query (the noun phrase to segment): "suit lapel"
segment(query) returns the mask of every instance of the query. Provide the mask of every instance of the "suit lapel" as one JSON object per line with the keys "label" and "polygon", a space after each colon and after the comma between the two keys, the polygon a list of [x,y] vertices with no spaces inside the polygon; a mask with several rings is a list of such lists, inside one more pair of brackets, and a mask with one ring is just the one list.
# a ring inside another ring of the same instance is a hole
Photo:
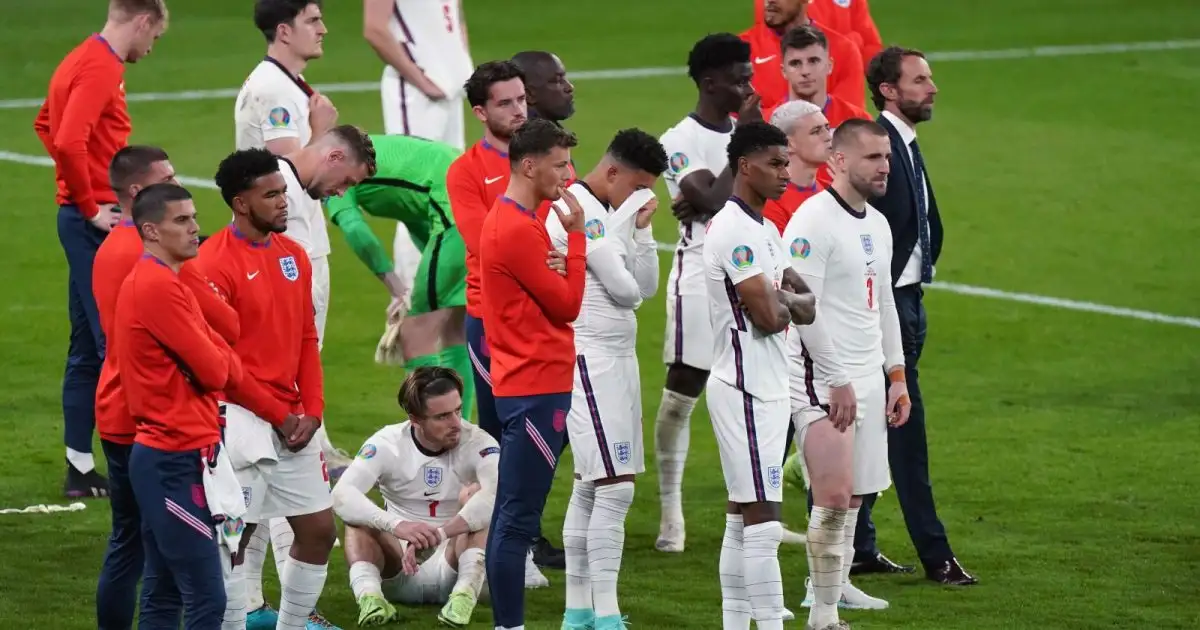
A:
{"label": "suit lapel", "polygon": [[884,116],[880,115],[877,120],[888,132],[894,155],[899,155],[908,183],[908,187],[914,210],[918,207],[918,181],[915,175],[915,171],[910,157],[908,147],[904,144],[898,131],[890,121]]}

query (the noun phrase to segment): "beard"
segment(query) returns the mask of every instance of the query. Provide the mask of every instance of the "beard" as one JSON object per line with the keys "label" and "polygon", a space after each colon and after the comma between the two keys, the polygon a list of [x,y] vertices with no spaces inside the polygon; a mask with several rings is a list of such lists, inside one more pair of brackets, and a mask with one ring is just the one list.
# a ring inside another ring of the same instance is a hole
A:
{"label": "beard", "polygon": [[932,103],[928,104],[912,100],[901,100],[898,105],[900,112],[909,120],[915,124],[931,120],[933,113],[933,108]]}

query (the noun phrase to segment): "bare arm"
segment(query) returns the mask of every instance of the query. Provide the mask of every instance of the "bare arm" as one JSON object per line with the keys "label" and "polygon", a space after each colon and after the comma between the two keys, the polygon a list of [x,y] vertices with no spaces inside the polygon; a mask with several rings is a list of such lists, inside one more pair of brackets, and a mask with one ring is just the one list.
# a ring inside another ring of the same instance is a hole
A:
{"label": "bare arm", "polygon": [[445,96],[441,92],[415,63],[402,44],[398,42],[388,28],[392,16],[393,0],[363,0],[364,16],[363,36],[382,61],[396,70],[404,80],[411,83],[428,96],[440,95]]}
{"label": "bare arm", "polygon": [[693,220],[699,222],[706,222],[722,208],[732,194],[733,174],[731,169],[727,167],[715,176],[710,170],[697,171],[685,177],[679,184],[680,191],[683,198],[694,210]]}
{"label": "bare arm", "polygon": [[791,322],[792,318],[791,312],[781,300],[778,292],[771,287],[765,274],[760,273],[744,280],[735,285],[739,300],[743,305],[754,326],[765,334],[774,334],[784,331]]}

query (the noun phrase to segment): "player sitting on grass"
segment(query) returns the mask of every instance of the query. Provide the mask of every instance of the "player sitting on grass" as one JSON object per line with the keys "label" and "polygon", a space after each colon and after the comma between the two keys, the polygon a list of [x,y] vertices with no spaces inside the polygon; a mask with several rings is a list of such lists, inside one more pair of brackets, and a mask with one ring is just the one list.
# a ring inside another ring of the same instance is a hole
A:
{"label": "player sitting on grass", "polygon": [[[348,190],[343,196],[330,198],[326,203],[330,220],[341,229],[354,252],[386,286],[392,297],[388,310],[388,330],[376,356],[379,362],[392,362],[397,340],[406,369],[441,364],[463,375],[472,374],[465,334],[466,278],[466,251],[452,215],[446,185],[447,170],[461,152],[446,144],[409,136],[377,135],[371,137],[376,153],[377,174]],[[412,288],[397,271],[398,264],[386,251],[367,223],[365,215],[391,219],[405,224],[410,235],[423,252]],[[464,409],[471,410],[474,404],[474,381],[466,378],[463,396]],[[411,298],[411,308],[405,317],[403,310]]]}
{"label": "player sitting on grass", "polygon": [[[485,580],[484,550],[496,494],[499,447],[485,431],[462,421],[464,380],[451,369],[425,365],[410,372],[401,387],[398,399],[410,420],[385,427],[368,439],[333,490],[334,511],[346,523],[345,552],[352,590],[359,605],[359,626],[382,625],[398,618],[393,603],[409,605],[444,603],[438,619],[448,626],[465,627],[469,622]],[[365,495],[377,484],[384,499],[383,509]]]}

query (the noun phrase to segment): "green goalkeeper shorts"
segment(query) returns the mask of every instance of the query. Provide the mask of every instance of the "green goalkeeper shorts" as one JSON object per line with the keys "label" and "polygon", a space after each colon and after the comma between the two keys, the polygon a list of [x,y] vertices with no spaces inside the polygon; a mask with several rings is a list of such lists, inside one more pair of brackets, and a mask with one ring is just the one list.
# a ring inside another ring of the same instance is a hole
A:
{"label": "green goalkeeper shorts", "polygon": [[465,246],[456,227],[450,228],[432,237],[425,247],[413,284],[409,315],[418,315],[452,307],[466,307],[466,283]]}

